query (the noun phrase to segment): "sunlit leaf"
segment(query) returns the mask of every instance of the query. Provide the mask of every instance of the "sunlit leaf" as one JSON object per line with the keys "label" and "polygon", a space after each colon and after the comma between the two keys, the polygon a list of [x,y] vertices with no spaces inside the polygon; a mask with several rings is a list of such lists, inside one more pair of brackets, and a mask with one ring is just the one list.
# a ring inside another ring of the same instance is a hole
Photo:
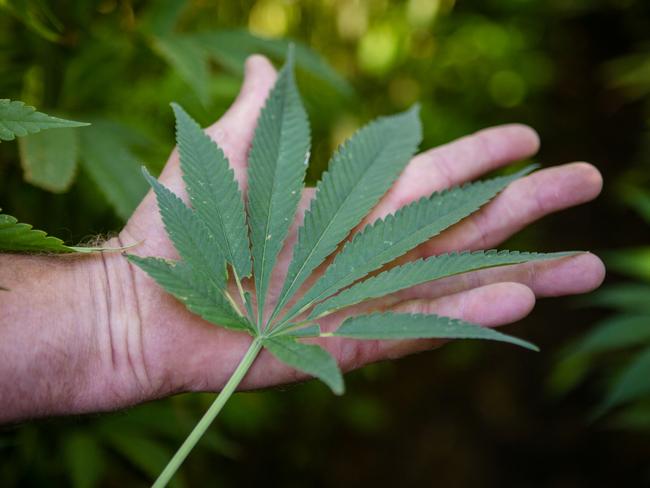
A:
{"label": "sunlit leaf", "polygon": [[92,126],[80,132],[80,159],[84,168],[121,218],[126,221],[146,193],[147,186],[140,172],[141,163],[133,152],[132,145],[133,137],[129,128],[103,120],[94,120]]}
{"label": "sunlit leaf", "polygon": [[282,39],[269,39],[256,36],[244,30],[221,30],[192,34],[206,50],[210,54],[221,64],[235,72],[242,73],[245,59],[252,54],[262,54],[285,61],[289,46],[293,45],[295,49],[295,62],[297,68],[324,82],[333,87],[340,93],[347,96],[352,95],[352,89],[349,83],[343,78],[320,56],[307,46],[294,40]]}
{"label": "sunlit leaf", "polygon": [[206,106],[210,100],[210,76],[208,62],[204,48],[196,39],[184,36],[168,34],[163,36],[154,37],[152,41],[154,49],[170,64],[178,74],[195,92],[201,102]]}
{"label": "sunlit leaf", "polygon": [[66,191],[72,183],[75,175],[79,149],[78,135],[75,129],[69,128],[63,128],[55,131],[44,131],[26,136],[19,139],[20,154],[25,180],[41,188],[57,193]]}

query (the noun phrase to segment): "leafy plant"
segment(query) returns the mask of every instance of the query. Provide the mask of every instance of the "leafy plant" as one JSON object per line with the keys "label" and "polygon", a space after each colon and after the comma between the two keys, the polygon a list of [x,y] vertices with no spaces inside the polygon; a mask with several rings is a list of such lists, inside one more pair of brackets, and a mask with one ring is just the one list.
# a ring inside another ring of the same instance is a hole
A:
{"label": "leafy plant", "polygon": [[[90,124],[57,118],[38,111],[33,107],[26,105],[20,101],[12,101],[8,99],[0,99],[0,140],[10,141],[29,134],[47,134],[40,132],[49,129],[57,129],[64,134],[66,128],[81,127]],[[59,253],[82,252],[89,252],[102,250],[98,248],[66,246],[63,241],[55,237],[49,236],[43,231],[33,229],[31,225],[19,222],[15,217],[0,213],[0,252],[14,251],[19,252],[54,252]],[[24,158],[29,161],[38,160],[42,151],[30,144],[26,150],[30,154]],[[65,135],[60,139],[54,138],[47,138],[57,144],[63,143],[62,150],[70,150],[66,146],[69,141]],[[42,139],[33,139],[37,141]]]}
{"label": "leafy plant", "polygon": [[[650,432],[650,300],[650,246],[643,245],[606,252],[605,259],[608,270],[625,277],[625,281],[606,286],[581,301],[585,305],[610,310],[610,314],[593,325],[589,331],[563,348],[549,381],[549,390],[556,396],[562,395],[577,387],[591,377],[601,377],[604,384],[598,385],[601,396],[591,415],[591,420],[602,419],[605,415],[610,425],[630,430]],[[611,89],[616,89],[625,102],[644,102],[646,116],[650,114],[650,52],[647,45],[641,45],[637,52],[614,59],[605,65],[604,73]],[[614,186],[614,193],[623,205],[632,209],[646,224],[650,224],[650,197],[648,171],[650,141],[647,122],[644,137],[635,158],[639,163],[627,167]],[[635,223],[635,238],[643,226]]]}
{"label": "leafy plant", "polygon": [[86,123],[72,121],[50,116],[44,113],[36,111],[34,107],[29,106],[20,101],[14,101],[7,99],[0,99],[0,140],[10,141],[18,137],[36,133],[46,129],[70,127],[78,127],[90,125]]}
{"label": "leafy plant", "polygon": [[61,239],[48,235],[43,231],[33,229],[31,225],[19,222],[16,218],[9,215],[0,213],[0,252],[43,252],[60,253],[83,252],[89,252],[101,250],[100,248],[67,246]]}
{"label": "leafy plant", "polygon": [[[128,259],[150,275],[158,284],[186,305],[188,309],[215,324],[252,335],[250,347],[219,395],[154,484],[164,487],[239,384],[263,347],[279,360],[324,382],[338,395],[344,392],[343,378],[334,358],[318,345],[301,342],[306,337],[342,337],[354,339],[451,338],[492,339],[535,349],[535,345],[488,328],[445,317],[389,312],[350,317],[335,331],[321,332],[317,320],[337,310],[431,280],[488,267],[561,257],[568,253],[539,254],[502,251],[452,253],[409,263],[362,281],[358,281],[476,211],[512,181],[533,169],[457,188],[425,197],[366,227],[343,246],[319,280],[287,310],[286,306],[313,272],[363,219],[395,181],[419,146],[421,131],[417,106],[400,114],[381,118],[360,129],[334,155],[300,227],[289,270],[275,307],[266,306],[270,276],[295,214],[303,188],[310,147],[309,124],[293,77],[293,55],[291,51],[260,115],[248,161],[249,188],[247,206],[223,152],[179,106],[173,104],[181,166],[192,208],[145,171],[145,176],[154,190],[166,231],[182,259],[178,261],[128,255]],[[239,295],[236,300],[226,288],[229,274],[234,278]],[[254,284],[255,300],[243,281],[249,278]]]}

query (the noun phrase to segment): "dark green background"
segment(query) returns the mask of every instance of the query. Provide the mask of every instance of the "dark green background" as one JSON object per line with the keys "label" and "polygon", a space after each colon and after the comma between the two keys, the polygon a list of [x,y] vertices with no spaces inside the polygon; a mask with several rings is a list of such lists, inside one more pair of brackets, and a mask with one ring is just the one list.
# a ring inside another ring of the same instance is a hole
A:
{"label": "dark green background", "polygon": [[[627,206],[630,188],[646,188],[650,170],[650,4],[645,0],[564,0],[410,1],[261,1],[249,2],[10,1],[0,13],[0,97],[24,100],[44,110],[82,120],[106,119],[124,125],[135,135],[119,140],[140,161],[160,170],[173,142],[170,100],[178,101],[205,125],[217,119],[235,95],[240,81],[237,67],[212,62],[203,102],[179,72],[158,55],[154,36],[241,27],[258,35],[295,38],[320,53],[350,84],[353,94],[348,96],[303,72],[300,80],[314,128],[314,161],[309,174],[315,180],[336,143],[371,117],[400,110],[417,100],[421,101],[425,149],[489,125],[515,121],[534,125],[544,142],[537,160],[546,166],[576,160],[590,161],[602,171],[607,185],[597,202],[544,219],[509,242],[507,247],[528,250],[588,249],[597,252],[647,244],[650,231],[642,218]],[[195,451],[183,469],[184,486],[496,486],[569,487],[647,486],[650,482],[650,430],[617,428],[606,418],[591,424],[587,417],[601,397],[609,371],[590,373],[578,388],[563,396],[554,395],[548,383],[560,349],[605,314],[601,309],[578,306],[574,298],[543,300],[528,319],[506,329],[541,345],[542,353],[534,354],[505,345],[462,343],[388,364],[374,365],[347,376],[348,395],[337,399],[321,384],[311,383],[279,391],[239,395],[229,403],[204,448]],[[48,420],[0,430],[0,486],[144,486],[160,468],[211,400],[211,394],[179,397],[111,416]],[[24,183],[16,142],[0,144],[0,203],[5,211],[72,242],[117,231],[123,223],[82,164],[72,188],[56,195]]]}

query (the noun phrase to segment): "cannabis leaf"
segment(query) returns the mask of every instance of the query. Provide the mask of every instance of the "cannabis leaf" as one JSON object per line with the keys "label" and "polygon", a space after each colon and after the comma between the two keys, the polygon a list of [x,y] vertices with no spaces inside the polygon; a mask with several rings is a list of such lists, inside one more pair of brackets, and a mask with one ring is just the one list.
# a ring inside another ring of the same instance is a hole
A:
{"label": "cannabis leaf", "polygon": [[83,253],[94,252],[113,249],[98,247],[85,247],[67,246],[61,239],[48,235],[45,231],[35,229],[30,225],[25,223],[21,223],[14,217],[10,215],[0,213],[0,252],[34,252],[57,253],[70,253],[79,252]]}
{"label": "cannabis leaf", "polygon": [[432,195],[400,209],[397,213],[366,227],[353,238],[336,257],[323,276],[287,313],[286,322],[300,313],[315,302],[324,299],[369,273],[400,256],[444,230],[480,208],[512,181],[531,171],[533,167],[529,167],[514,175],[468,185]]}
{"label": "cannabis leaf", "polygon": [[225,327],[240,330],[250,330],[250,325],[233,311],[230,305],[220,292],[215,290],[203,277],[196,279],[197,270],[185,263],[174,263],[161,259],[148,257],[146,258],[130,255],[129,260],[145,271],[153,278],[169,293],[185,304],[189,310],[210,322],[219,324]]}
{"label": "cannabis leaf", "polygon": [[340,395],[344,392],[344,385],[342,376],[334,358],[330,354],[320,347],[316,345],[304,344],[295,340],[294,338],[286,336],[278,336],[265,339],[262,344],[279,360],[295,368],[305,372],[318,378],[328,385],[333,392]]}
{"label": "cannabis leaf", "polygon": [[176,119],[176,127],[180,158],[180,163],[184,173],[184,179],[189,191],[191,201],[198,216],[208,227],[226,259],[233,267],[239,278],[249,277],[251,270],[251,262],[248,233],[242,196],[229,163],[222,151],[189,115],[178,105],[172,104]]}
{"label": "cannabis leaf", "polygon": [[276,84],[272,90],[259,118],[249,157],[249,210],[254,272],[258,303],[258,328],[262,328],[263,312],[271,272],[295,214],[301,196],[310,143],[310,132],[306,114],[298,93],[293,72],[293,61],[291,51],[288,61],[280,72]]}
{"label": "cannabis leaf", "polygon": [[36,111],[34,107],[29,106],[20,101],[14,101],[7,99],[0,99],[0,140],[10,141],[16,137],[24,136],[48,129],[68,127],[78,127],[90,125],[86,123],[67,120],[51,116],[41,112]]}
{"label": "cannabis leaf", "polygon": [[62,240],[48,235],[43,231],[33,229],[31,225],[23,223],[19,223],[16,218],[5,214],[0,214],[0,251],[31,252],[73,252],[73,250],[65,245]]}
{"label": "cannabis leaf", "polygon": [[512,343],[533,350],[539,349],[530,343],[514,337],[503,334],[492,329],[445,317],[431,315],[396,313],[374,313],[376,314],[363,315],[349,318],[331,335],[356,339],[418,339],[422,338],[451,339],[489,339]]}
{"label": "cannabis leaf", "polygon": [[[447,317],[389,312],[350,316],[334,331],[321,331],[319,320],[335,311],[437,279],[487,268],[565,257],[573,253],[545,254],[495,250],[451,253],[413,261],[381,272],[381,268],[480,209],[513,181],[532,171],[532,166],[517,173],[434,193],[405,207],[355,233],[308,290],[299,293],[317,268],[326,262],[393,184],[418,148],[422,133],[417,106],[400,114],[383,117],[363,127],[337,150],[321,180],[300,228],[286,276],[271,308],[269,285],[278,255],[284,244],[302,194],[310,144],[310,129],[293,74],[293,53],[291,49],[260,115],[248,159],[248,189],[246,203],[224,153],[180,106],[172,104],[176,119],[176,133],[181,167],[191,207],[145,171],[145,177],[155,193],[165,229],[181,260],[174,262],[153,257],[127,256],[191,311],[216,325],[247,332],[253,337],[250,347],[212,406],[153,485],[164,487],[243,378],[262,348],[286,365],[322,380],[337,394],[344,393],[343,377],[334,358],[320,345],[302,342],[306,339],[332,337],[361,340],[441,339],[486,339],[505,342],[536,350],[533,344],[488,328]],[[231,270],[239,297],[230,296],[227,272]]]}
{"label": "cannabis leaf", "polygon": [[417,148],[421,138],[421,130],[416,107],[403,114],[382,118],[358,131],[337,153],[331,161],[329,170],[318,184],[316,196],[305,216],[304,225],[300,228],[292,262],[274,314],[278,312],[317,266],[332,253],[341,240],[349,233],[381,198],[404,168]]}
{"label": "cannabis leaf", "polygon": [[366,300],[387,295],[416,285],[454,275],[491,267],[517,264],[532,261],[553,259],[567,256],[574,253],[554,253],[544,254],[489,250],[491,251],[482,251],[445,254],[410,262],[404,265],[395,267],[378,275],[358,283],[335,296],[317,305],[310,314],[310,319],[320,318],[330,313]]}

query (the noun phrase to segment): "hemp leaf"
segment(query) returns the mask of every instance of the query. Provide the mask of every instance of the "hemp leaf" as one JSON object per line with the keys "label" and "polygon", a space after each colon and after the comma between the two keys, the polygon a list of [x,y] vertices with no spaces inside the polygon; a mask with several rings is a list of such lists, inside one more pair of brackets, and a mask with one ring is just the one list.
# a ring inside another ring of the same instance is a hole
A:
{"label": "hemp leaf", "polygon": [[61,239],[47,234],[45,231],[33,229],[32,225],[20,222],[14,217],[10,215],[0,213],[0,252],[52,253],[88,253],[106,251],[116,251],[123,250],[123,248],[89,247],[67,246]]}
{"label": "hemp leaf", "polygon": [[34,107],[29,106],[20,101],[14,101],[7,99],[0,99],[0,140],[4,140],[8,141],[12,140],[17,136],[24,136],[35,133],[48,129],[70,127],[79,127],[88,125],[90,124],[67,120],[51,116],[41,112],[36,111]]}
{"label": "hemp leaf", "polygon": [[[145,176],[154,190],[165,228],[181,259],[176,262],[150,257],[126,256],[192,311],[215,325],[246,332],[253,337],[250,348],[217,399],[154,484],[164,487],[236,388],[262,348],[291,367],[318,378],[339,395],[344,391],[343,377],[334,358],[319,345],[301,342],[306,338],[338,337],[361,340],[391,340],[425,338],[454,339],[486,339],[505,342],[536,350],[529,342],[474,324],[442,316],[387,312],[348,317],[335,331],[321,332],[319,320],[333,312],[429,281],[486,268],[564,257],[572,253],[545,254],[489,250],[443,254],[397,266],[370,277],[366,277],[478,210],[514,180],[534,170],[534,165],[514,174],[431,194],[364,228],[343,246],[317,281],[303,295],[296,294],[312,273],[330,257],[390,188],[417,150],[422,134],[417,105],[400,114],[380,118],[360,129],[334,154],[301,225],[285,281],[273,307],[268,306],[270,277],[296,213],[303,188],[310,147],[310,126],[295,82],[291,49],[259,118],[248,160],[249,187],[246,204],[226,156],[180,106],[173,104],[180,160],[191,208],[146,172]],[[237,300],[229,293],[228,278],[230,271],[237,287]],[[240,279],[252,276],[253,290],[246,290]]]}

